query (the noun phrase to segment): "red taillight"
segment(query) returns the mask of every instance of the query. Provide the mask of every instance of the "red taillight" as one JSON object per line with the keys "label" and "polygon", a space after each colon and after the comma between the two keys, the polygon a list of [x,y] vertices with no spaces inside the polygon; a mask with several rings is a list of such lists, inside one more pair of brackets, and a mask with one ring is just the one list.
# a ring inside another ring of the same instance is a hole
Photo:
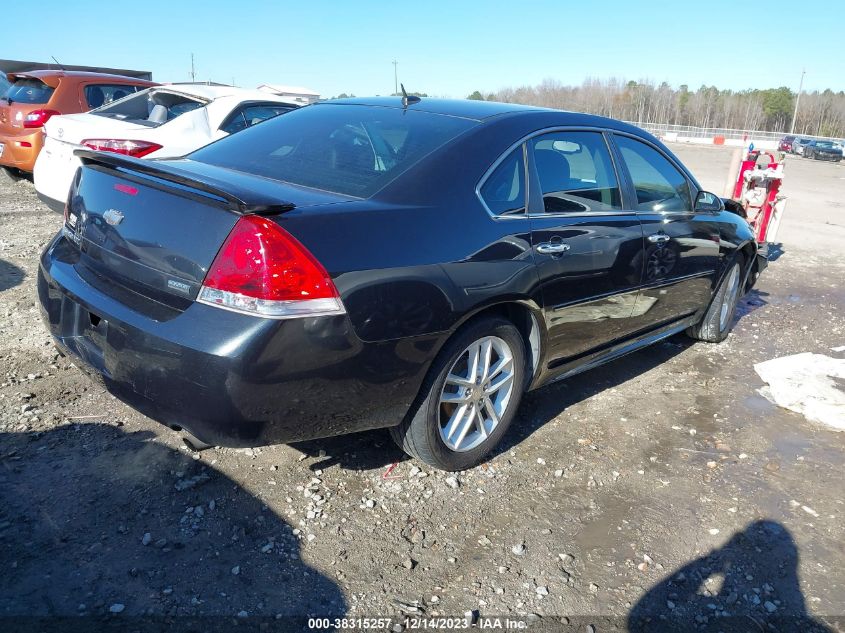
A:
{"label": "red taillight", "polygon": [[151,142],[136,140],[110,139],[84,139],[81,144],[84,146],[94,150],[112,152],[138,158],[140,158],[160,149],[163,146]]}
{"label": "red taillight", "polygon": [[122,183],[118,183],[114,185],[114,189],[119,192],[134,196],[138,195],[138,188],[128,185]]}
{"label": "red taillight", "polygon": [[229,309],[268,317],[283,318],[345,313],[336,288],[325,269],[303,245],[271,220],[257,216],[245,216],[238,221],[215,258],[207,274],[198,298],[200,302]]}
{"label": "red taillight", "polygon": [[23,128],[41,128],[52,116],[62,114],[59,112],[54,110],[44,109],[39,109],[29,112],[24,119],[23,124]]}

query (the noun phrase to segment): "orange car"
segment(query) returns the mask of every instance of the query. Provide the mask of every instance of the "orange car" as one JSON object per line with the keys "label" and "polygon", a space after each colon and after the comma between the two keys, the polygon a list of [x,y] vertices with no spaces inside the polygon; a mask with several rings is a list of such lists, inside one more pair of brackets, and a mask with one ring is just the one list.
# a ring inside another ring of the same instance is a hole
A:
{"label": "orange car", "polygon": [[55,70],[37,70],[6,75],[12,84],[0,102],[0,176],[14,181],[26,173],[31,173],[43,142],[42,126],[53,115],[85,112],[116,100],[150,86],[159,85],[153,82],[124,76],[98,73]]}

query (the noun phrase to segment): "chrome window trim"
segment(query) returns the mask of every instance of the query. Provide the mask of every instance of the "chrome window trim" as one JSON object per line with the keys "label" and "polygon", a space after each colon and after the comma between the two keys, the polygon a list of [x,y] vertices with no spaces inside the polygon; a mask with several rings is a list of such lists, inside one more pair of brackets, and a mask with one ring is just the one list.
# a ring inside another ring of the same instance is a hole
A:
{"label": "chrome window trim", "polygon": [[[485,172],[475,187],[476,196],[493,220],[536,218],[567,218],[613,216],[635,216],[638,212],[631,210],[621,209],[617,211],[558,213],[532,213],[527,211],[530,199],[529,165],[527,153],[527,142],[535,137],[556,132],[595,132],[601,135],[609,153],[621,198],[623,193],[617,164],[605,133],[618,133],[612,128],[606,128],[591,126],[563,126],[549,127],[533,131],[525,135],[506,149]],[[526,212],[516,215],[499,215],[492,212],[484,200],[480,190],[495,170],[521,143],[523,147],[523,157],[525,168],[526,191],[525,196],[526,202],[525,206]],[[627,134],[633,138],[638,139],[637,135]],[[686,179],[686,174],[682,169],[682,173]]]}

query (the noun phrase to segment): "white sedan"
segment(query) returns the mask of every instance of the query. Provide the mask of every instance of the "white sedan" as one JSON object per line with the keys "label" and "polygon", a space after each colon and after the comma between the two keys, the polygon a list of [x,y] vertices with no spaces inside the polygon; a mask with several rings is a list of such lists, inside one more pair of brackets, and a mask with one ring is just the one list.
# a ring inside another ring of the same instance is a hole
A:
{"label": "white sedan", "polygon": [[36,161],[33,175],[38,197],[53,210],[59,211],[63,209],[72,180],[80,163],[73,150],[83,148],[114,152],[139,158],[168,158],[181,156],[235,132],[298,107],[292,100],[259,91],[232,87],[186,84],[173,84],[146,89],[87,113],[52,117],[44,126],[45,140],[43,148]]}

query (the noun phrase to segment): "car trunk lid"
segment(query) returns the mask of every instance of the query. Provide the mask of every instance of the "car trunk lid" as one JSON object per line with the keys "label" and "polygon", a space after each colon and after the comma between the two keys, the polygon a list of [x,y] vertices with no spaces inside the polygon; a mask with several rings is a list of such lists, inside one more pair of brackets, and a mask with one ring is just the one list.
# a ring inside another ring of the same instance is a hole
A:
{"label": "car trunk lid", "polygon": [[184,159],[172,161],[140,160],[113,154],[75,150],[83,165],[73,184],[63,233],[79,249],[78,272],[91,283],[114,295],[118,286],[126,302],[143,311],[150,300],[177,310],[183,310],[195,300],[212,261],[241,215],[274,215],[314,205],[341,202],[349,198],[332,194],[311,191]]}
{"label": "car trunk lid", "polygon": [[24,120],[28,114],[34,110],[46,108],[60,79],[59,77],[36,78],[23,74],[14,74],[8,76],[13,85],[8,90],[5,98],[0,99],[0,132],[18,131],[24,128]]}
{"label": "car trunk lid", "polygon": [[99,138],[111,138],[144,140],[144,134],[150,132],[150,127],[126,121],[111,119],[90,114],[84,113],[59,116],[55,116],[48,120],[44,127],[47,138],[60,142],[81,146],[83,140],[94,137]]}

